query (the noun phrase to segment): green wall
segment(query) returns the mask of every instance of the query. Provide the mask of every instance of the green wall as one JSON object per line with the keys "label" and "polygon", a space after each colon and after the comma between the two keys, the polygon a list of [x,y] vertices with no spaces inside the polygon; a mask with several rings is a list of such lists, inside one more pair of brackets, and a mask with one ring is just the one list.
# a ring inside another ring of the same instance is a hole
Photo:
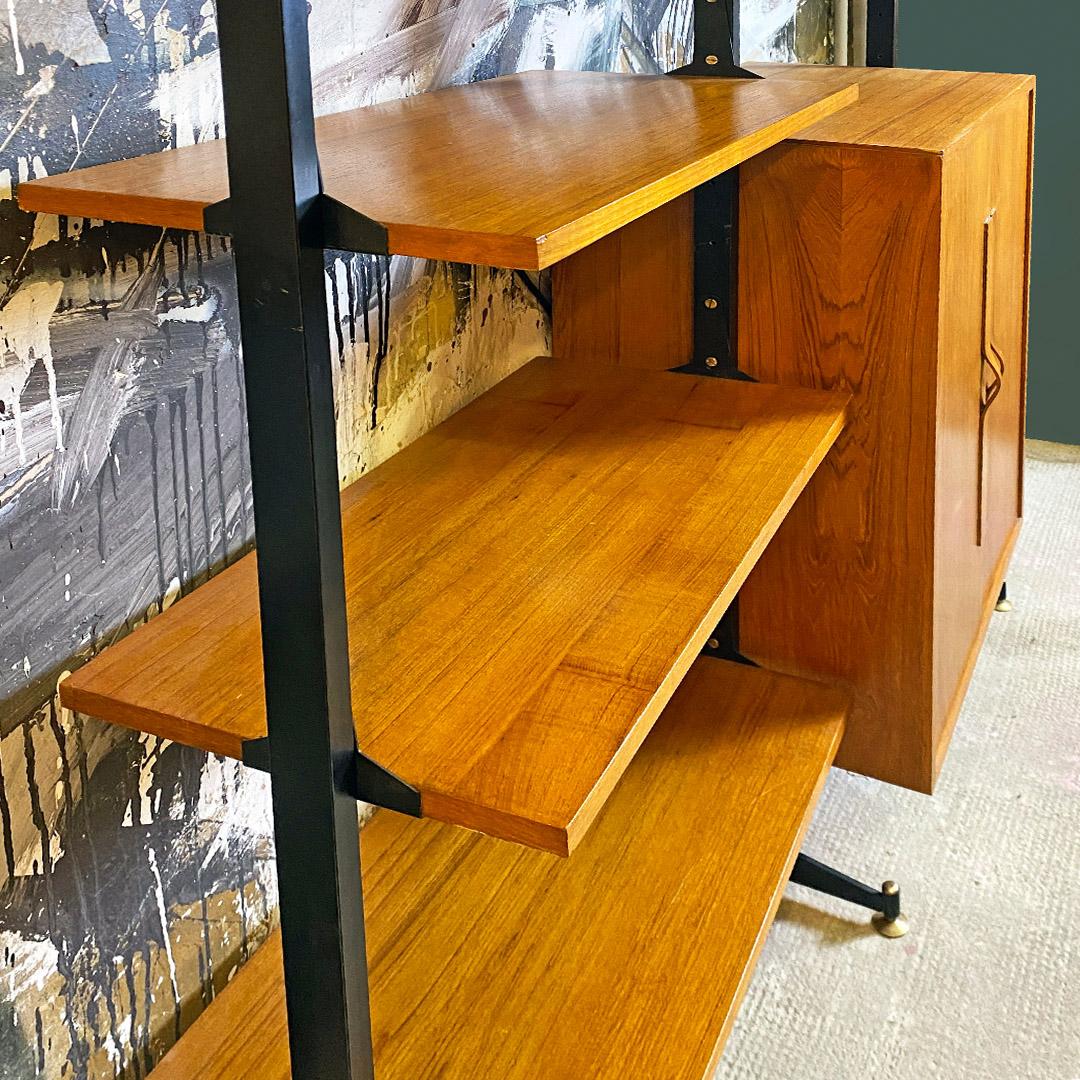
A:
{"label": "green wall", "polygon": [[905,67],[1035,73],[1038,78],[1036,138],[1028,431],[1029,437],[1080,444],[1080,347],[1076,331],[1080,320],[1080,137],[1076,116],[1080,105],[1080,2],[1019,2],[1007,0],[900,0],[899,63]]}

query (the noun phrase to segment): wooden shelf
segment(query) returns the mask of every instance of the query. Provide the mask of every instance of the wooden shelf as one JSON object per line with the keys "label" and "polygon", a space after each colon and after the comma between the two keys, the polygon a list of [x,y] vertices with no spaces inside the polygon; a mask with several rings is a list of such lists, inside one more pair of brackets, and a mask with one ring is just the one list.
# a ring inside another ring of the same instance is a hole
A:
{"label": "wooden shelf", "polygon": [[[816,78],[786,78],[782,68],[759,81],[549,71],[529,72],[430,93],[321,118],[318,136],[325,191],[337,200],[387,226],[391,253],[530,269],[544,268],[858,99],[857,75],[848,69],[823,67]],[[22,183],[18,196],[22,209],[201,230],[205,208],[228,196],[224,142],[216,141]]]}
{"label": "wooden shelf", "polygon": [[[382,1080],[415,1080],[419,1077],[575,1080],[633,1077],[673,1080],[711,1076],[773,916],[842,732],[844,703],[835,690],[710,658],[695,665],[577,852],[568,862],[438,824],[381,812],[361,835],[376,1075]],[[280,942],[276,934],[257,953],[154,1071],[154,1080],[287,1080],[289,1071]]]}
{"label": "wooden shelf", "polygon": [[[425,815],[566,855],[580,839],[776,529],[842,428],[848,395],[617,368],[599,370],[572,362],[538,358],[343,492],[343,521],[354,709],[360,749],[420,790]],[[60,695],[66,707],[222,754],[239,758],[243,741],[266,734],[255,556],[243,559],[63,681]]]}

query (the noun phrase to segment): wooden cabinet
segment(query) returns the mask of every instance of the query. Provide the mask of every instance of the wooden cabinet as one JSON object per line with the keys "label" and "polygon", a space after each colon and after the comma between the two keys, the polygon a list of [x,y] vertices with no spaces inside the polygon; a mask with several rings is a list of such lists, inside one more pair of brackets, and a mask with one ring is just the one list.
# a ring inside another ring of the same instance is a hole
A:
{"label": "wooden cabinet", "polygon": [[849,390],[854,397],[846,430],[747,582],[740,596],[741,644],[747,655],[775,669],[827,678],[848,688],[855,699],[837,764],[921,791],[932,791],[1016,537],[1020,521],[1034,80],[1019,76],[880,71],[862,80],[860,104],[749,161],[741,169],[739,341],[740,367],[763,382]]}

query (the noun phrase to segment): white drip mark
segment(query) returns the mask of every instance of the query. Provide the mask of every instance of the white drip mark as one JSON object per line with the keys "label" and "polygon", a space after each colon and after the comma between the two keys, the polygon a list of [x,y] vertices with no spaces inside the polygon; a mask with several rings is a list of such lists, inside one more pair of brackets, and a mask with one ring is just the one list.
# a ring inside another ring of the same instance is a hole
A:
{"label": "white drip mark", "polygon": [[176,968],[167,922],[167,917],[162,882],[154,849],[148,848],[150,865],[155,881],[155,889],[156,901],[166,956],[169,968],[171,986],[175,1001],[180,1001]]}
{"label": "white drip mark", "polygon": [[16,71],[18,75],[25,75],[25,67],[20,47],[18,25],[15,7],[15,0],[8,0],[9,25],[13,49],[15,55]]}
{"label": "white drip mark", "polygon": [[25,465],[27,461],[26,449],[23,434],[23,427],[21,403],[20,399],[17,395],[13,400],[12,405],[15,435],[15,438],[20,466]]}
{"label": "white drip mark", "polygon": [[51,409],[51,415],[55,436],[56,451],[64,451],[63,436],[63,424],[60,411],[55,368],[51,349],[42,359],[46,371]]}
{"label": "white drip mark", "polygon": [[24,441],[23,416],[20,399],[34,365],[40,361],[45,369],[48,382],[51,415],[56,449],[63,450],[63,430],[49,328],[50,321],[59,303],[64,287],[61,281],[32,283],[17,290],[0,313],[0,400],[11,401],[16,444],[21,465],[27,464],[28,452]]}

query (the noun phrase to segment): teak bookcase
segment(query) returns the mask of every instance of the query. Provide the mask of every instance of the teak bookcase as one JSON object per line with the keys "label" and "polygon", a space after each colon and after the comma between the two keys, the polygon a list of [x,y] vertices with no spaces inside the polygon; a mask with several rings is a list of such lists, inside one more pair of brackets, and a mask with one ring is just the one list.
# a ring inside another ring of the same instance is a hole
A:
{"label": "teak bookcase", "polygon": [[[220,1],[218,16],[229,139],[22,184],[24,209],[231,233],[236,256],[258,549],[75,672],[60,688],[65,706],[270,770],[282,926],[159,1064],[154,1076],[322,1080],[704,1078],[715,1065],[785,884],[791,879],[873,909],[886,937],[904,932],[896,886],[871,889],[798,851],[832,760],[917,788],[929,789],[1016,532],[1023,400],[1031,91],[1027,78],[737,64],[737,5],[700,0],[692,62],[672,77],[530,71],[314,121],[304,0]],[[323,258],[326,247],[552,270],[554,359],[538,358],[339,494]],[[871,56],[887,63],[896,19],[892,0],[873,9]],[[360,838],[357,799],[381,808]]]}

